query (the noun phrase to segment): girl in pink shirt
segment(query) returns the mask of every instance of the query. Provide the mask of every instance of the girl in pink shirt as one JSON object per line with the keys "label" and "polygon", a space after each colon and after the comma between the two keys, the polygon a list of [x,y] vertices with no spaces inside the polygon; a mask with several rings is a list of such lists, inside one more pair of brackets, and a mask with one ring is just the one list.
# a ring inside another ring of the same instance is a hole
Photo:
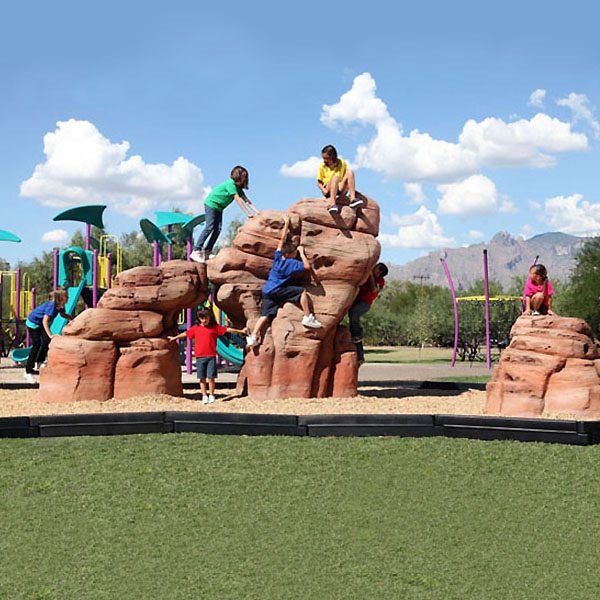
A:
{"label": "girl in pink shirt", "polygon": [[531,267],[529,273],[529,277],[526,283],[524,291],[525,301],[525,314],[528,315],[544,314],[553,315],[552,306],[552,300],[553,290],[551,282],[548,278],[547,269],[543,264],[538,264]]}

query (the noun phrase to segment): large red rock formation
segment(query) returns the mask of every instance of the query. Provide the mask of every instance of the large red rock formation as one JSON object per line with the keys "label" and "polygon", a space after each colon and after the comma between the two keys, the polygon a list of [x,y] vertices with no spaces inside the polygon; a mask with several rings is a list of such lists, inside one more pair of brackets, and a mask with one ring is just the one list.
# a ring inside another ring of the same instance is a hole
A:
{"label": "large red rock formation", "polygon": [[[299,397],[352,396],[357,394],[357,362],[355,350],[348,331],[340,322],[354,301],[359,285],[365,281],[379,258],[380,246],[376,238],[379,226],[379,207],[374,201],[365,198],[366,206],[356,212],[345,205],[335,217],[327,211],[328,201],[320,199],[302,199],[289,208],[290,222],[289,240],[304,246],[308,258],[316,271],[319,283],[311,282],[305,275],[302,281],[313,300],[315,316],[323,325],[323,329],[307,329],[301,324],[302,312],[299,306],[288,303],[279,309],[260,346],[249,351],[238,380],[238,390],[246,387],[250,396],[256,399]],[[216,287],[215,301],[237,325],[253,327],[260,314],[262,300],[261,291],[269,272],[283,226],[285,213],[276,211],[264,211],[241,227],[230,248],[223,250],[208,263],[208,277]]]}
{"label": "large red rock formation", "polygon": [[521,316],[514,324],[511,331],[511,342],[508,348],[502,353],[500,363],[495,369],[487,386],[487,412],[515,416],[539,416],[545,414],[565,413],[596,418],[600,417],[600,344],[593,339],[592,331],[586,322],[580,319],[555,316]]}
{"label": "large red rock formation", "polygon": [[167,335],[176,334],[176,318],[181,310],[199,305],[206,299],[208,284],[205,265],[182,261],[168,261],[157,268],[140,266],[117,275],[114,287],[106,292],[98,304],[98,308],[86,310],[64,327],[63,335],[54,337],[51,342],[48,357],[48,367],[41,371],[39,399],[50,402],[67,402],[85,400],[104,400],[160,393],[182,396],[180,360],[177,346],[165,339]]}

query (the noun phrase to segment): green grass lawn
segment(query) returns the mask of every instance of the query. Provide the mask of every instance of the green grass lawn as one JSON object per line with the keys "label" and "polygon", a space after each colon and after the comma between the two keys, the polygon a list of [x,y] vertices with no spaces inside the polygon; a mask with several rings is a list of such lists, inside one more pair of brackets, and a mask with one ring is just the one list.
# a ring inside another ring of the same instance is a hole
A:
{"label": "green grass lawn", "polygon": [[365,349],[365,356],[366,362],[381,363],[420,363],[435,363],[439,362],[450,363],[453,352],[452,348],[444,348],[426,347],[422,349],[415,347],[398,346],[400,347],[369,347]]}
{"label": "green grass lawn", "polygon": [[331,599],[345,598],[404,599],[533,599],[596,598],[600,526],[600,479],[596,476],[600,447],[588,447],[443,439],[234,437],[181,434],[118,437],[0,440],[0,596],[3,600],[94,599]]}
{"label": "green grass lawn", "polygon": [[432,381],[450,382],[471,383],[487,383],[490,379],[491,375],[484,375],[480,376],[471,376],[451,377],[433,378]]}

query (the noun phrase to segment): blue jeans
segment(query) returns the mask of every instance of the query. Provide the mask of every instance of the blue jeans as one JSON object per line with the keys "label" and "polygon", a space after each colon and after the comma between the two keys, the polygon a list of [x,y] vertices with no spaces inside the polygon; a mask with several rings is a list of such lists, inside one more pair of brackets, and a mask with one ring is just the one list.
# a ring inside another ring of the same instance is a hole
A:
{"label": "blue jeans", "polygon": [[360,322],[361,317],[367,313],[370,308],[370,304],[361,300],[357,300],[350,309],[348,314],[349,318],[349,327],[352,338],[356,339],[360,338],[362,341],[363,333],[363,329]]}
{"label": "blue jeans", "polygon": [[211,252],[221,232],[223,212],[205,205],[205,222],[203,231],[200,233],[193,250],[203,250]]}
{"label": "blue jeans", "polygon": [[217,375],[216,357],[200,357],[196,359],[197,378],[201,380],[204,379],[215,379]]}

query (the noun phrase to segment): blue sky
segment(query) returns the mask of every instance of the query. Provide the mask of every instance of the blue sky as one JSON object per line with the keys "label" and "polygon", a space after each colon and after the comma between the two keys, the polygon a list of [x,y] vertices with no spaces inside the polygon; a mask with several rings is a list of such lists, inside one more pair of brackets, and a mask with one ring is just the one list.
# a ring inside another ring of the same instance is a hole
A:
{"label": "blue sky", "polygon": [[[111,234],[137,229],[140,217],[153,218],[154,211],[178,207],[195,214],[202,212],[202,198],[210,188],[224,180],[235,163],[250,169],[250,197],[258,208],[282,210],[302,197],[317,196],[313,169],[322,146],[331,142],[355,168],[358,188],[381,204],[382,258],[400,264],[436,248],[488,241],[499,229],[527,237],[551,230],[582,235],[600,234],[599,151],[600,127],[595,106],[600,102],[598,23],[600,10],[591,3],[574,1],[556,10],[543,2],[421,2],[395,6],[382,2],[348,2],[330,7],[322,3],[262,3],[230,2],[208,7],[194,1],[85,3],[57,0],[53,3],[33,2],[5,7],[0,28],[0,191],[3,210],[0,226],[22,237],[23,244],[1,243],[0,256],[14,263],[61,244],[78,226],[51,219],[66,207],[89,203],[107,203],[106,221]],[[234,204],[226,210],[226,222],[242,213]]]}

